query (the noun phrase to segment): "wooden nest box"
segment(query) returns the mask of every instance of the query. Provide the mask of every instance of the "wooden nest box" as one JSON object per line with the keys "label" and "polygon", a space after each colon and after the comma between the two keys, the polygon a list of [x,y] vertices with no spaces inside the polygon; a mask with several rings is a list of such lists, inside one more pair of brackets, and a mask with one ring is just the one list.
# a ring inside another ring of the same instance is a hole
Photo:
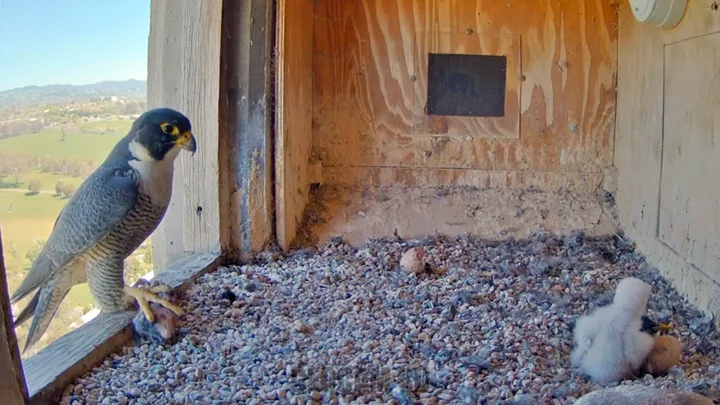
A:
{"label": "wooden nest box", "polygon": [[[339,237],[352,244],[380,236],[412,238],[437,232],[451,235],[469,232],[492,238],[523,237],[541,228],[555,232],[624,233],[691,302],[709,313],[720,314],[720,191],[712,177],[720,172],[720,10],[713,0],[263,0],[152,0],[149,52],[148,105],[178,108],[190,117],[199,143],[197,155],[179,157],[171,207],[152,238],[154,267],[176,269],[155,274],[179,289],[220,263],[243,261],[273,242],[286,249]],[[50,402],[70,381],[128,340],[127,318],[122,322],[101,316],[23,362],[30,392],[24,392],[14,336],[5,338],[2,374],[16,397],[28,395],[34,403]],[[4,305],[5,331],[11,329]]]}
{"label": "wooden nest box", "polygon": [[720,307],[720,237],[720,188],[708,185],[711,174],[720,171],[720,114],[720,80],[715,72],[720,63],[720,10],[716,1],[628,0],[566,1],[318,0],[280,0],[277,4],[276,39],[277,72],[275,159],[276,237],[281,246],[288,247],[294,241],[316,242],[338,235],[352,242],[394,234],[407,238],[435,232],[450,234],[468,231],[495,238],[525,235],[542,227],[558,233],[578,229],[599,233],[624,231],[653,264],[699,307],[718,314]]}
{"label": "wooden nest box", "polygon": [[[618,6],[607,1],[587,2],[565,1],[384,1],[290,0],[278,2],[277,41],[277,226],[279,242],[286,246],[296,238],[308,201],[312,206],[311,185],[320,183],[324,188],[395,189],[382,191],[386,198],[400,197],[405,208],[372,210],[377,198],[347,193],[339,199],[352,202],[349,208],[321,208],[329,225],[313,228],[310,241],[344,235],[355,241],[374,236],[392,235],[395,230],[404,238],[435,232],[449,233],[472,232],[498,238],[514,233],[499,224],[506,212],[501,203],[510,190],[536,189],[551,192],[562,190],[579,193],[592,193],[612,177],[616,119],[618,64]],[[497,223],[455,214],[457,188],[497,191],[494,198],[468,193],[467,197],[478,201],[486,219],[495,218]],[[412,201],[430,196],[416,190],[443,187],[448,204],[443,208],[419,205],[420,215],[413,215]],[[382,225],[373,225],[376,214],[384,216]]]}

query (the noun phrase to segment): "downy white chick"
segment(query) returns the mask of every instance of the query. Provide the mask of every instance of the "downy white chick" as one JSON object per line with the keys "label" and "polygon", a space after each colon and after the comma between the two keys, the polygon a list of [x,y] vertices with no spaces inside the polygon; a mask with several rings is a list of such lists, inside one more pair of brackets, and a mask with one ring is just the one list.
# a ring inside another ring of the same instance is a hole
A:
{"label": "downy white chick", "polygon": [[642,316],[646,309],[648,299],[651,292],[651,287],[639,279],[630,277],[624,279],[618,284],[612,304],[598,309],[591,314],[582,317],[577,323],[574,330],[574,338],[576,347],[571,355],[572,364],[579,368],[598,384],[605,385],[631,377],[641,366],[654,346],[654,337],[641,331],[642,325]]}

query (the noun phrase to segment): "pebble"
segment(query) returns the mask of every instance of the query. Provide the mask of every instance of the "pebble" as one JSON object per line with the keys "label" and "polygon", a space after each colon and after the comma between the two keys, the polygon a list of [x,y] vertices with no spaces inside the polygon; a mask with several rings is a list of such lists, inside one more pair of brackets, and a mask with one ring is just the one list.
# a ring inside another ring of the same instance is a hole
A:
{"label": "pebble", "polygon": [[[570,365],[573,326],[579,316],[609,302],[619,280],[633,275],[653,286],[647,315],[672,325],[671,335],[679,339],[684,350],[680,362],[660,377],[644,376],[621,384],[694,391],[710,397],[719,394],[720,340],[712,321],[682,298],[628,242],[616,236],[590,238],[578,232],[560,237],[540,231],[523,240],[487,241],[468,235],[450,238],[436,235],[414,240],[374,240],[357,247],[346,245],[339,238],[316,250],[307,250],[300,254],[265,254],[253,265],[223,267],[202,277],[179,297],[185,309],[177,343],[165,346],[143,341],[139,345],[127,347],[76,380],[63,393],[61,404],[85,401],[96,403],[280,403],[285,404],[350,403],[493,404],[569,404],[599,388]],[[422,261],[439,272],[407,272],[399,264],[404,254],[412,249],[425,251]],[[238,311],[238,316],[225,316],[229,309]]]}
{"label": "pebble", "polygon": [[713,401],[703,396],[696,393],[684,391],[673,391],[664,389],[641,386],[628,385],[602,389],[590,393],[578,399],[575,405],[603,405],[610,404],[655,405],[713,405]]}

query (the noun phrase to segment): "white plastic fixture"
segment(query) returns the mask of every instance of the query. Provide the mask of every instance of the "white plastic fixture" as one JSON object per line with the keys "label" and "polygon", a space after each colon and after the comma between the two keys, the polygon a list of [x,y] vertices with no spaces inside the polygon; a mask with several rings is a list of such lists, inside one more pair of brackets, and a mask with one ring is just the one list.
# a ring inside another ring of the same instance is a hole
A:
{"label": "white plastic fixture", "polygon": [[679,23],[683,16],[687,5],[687,0],[628,0],[634,16],[638,21],[655,25],[664,28],[673,28]]}

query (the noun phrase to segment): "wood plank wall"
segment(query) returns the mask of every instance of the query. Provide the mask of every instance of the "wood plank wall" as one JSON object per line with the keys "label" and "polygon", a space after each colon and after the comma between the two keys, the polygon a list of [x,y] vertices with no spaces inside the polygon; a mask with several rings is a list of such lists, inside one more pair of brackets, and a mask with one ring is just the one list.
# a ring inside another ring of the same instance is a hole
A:
{"label": "wood plank wall", "polygon": [[720,12],[714,0],[693,0],[688,2],[684,17],[674,29],[663,29],[636,21],[628,4],[624,1],[620,7],[618,103],[615,163],[618,173],[617,207],[622,227],[636,242],[651,263],[673,282],[676,288],[702,309],[714,313],[716,322],[720,326],[720,212],[720,190],[712,185],[720,171],[720,80],[717,71],[720,60]]}
{"label": "wood plank wall", "polygon": [[[314,10],[312,129],[312,158],[320,161],[324,183],[363,183],[427,186],[464,183],[483,186],[522,187],[535,184],[548,188],[592,189],[601,182],[604,169],[612,163],[616,92],[617,46],[617,9],[610,1],[442,0],[316,0]],[[465,120],[447,118],[428,125],[422,114],[426,82],[422,74],[428,52],[508,54],[506,117]],[[299,143],[307,142],[307,128],[289,136]],[[306,17],[287,24],[290,31],[294,23],[306,30],[309,24]],[[306,104],[285,105],[298,110],[297,115],[307,114]],[[307,80],[289,83],[284,87],[307,86]],[[299,156],[307,164],[308,157],[300,147]],[[303,191],[302,176],[296,177]]]}

